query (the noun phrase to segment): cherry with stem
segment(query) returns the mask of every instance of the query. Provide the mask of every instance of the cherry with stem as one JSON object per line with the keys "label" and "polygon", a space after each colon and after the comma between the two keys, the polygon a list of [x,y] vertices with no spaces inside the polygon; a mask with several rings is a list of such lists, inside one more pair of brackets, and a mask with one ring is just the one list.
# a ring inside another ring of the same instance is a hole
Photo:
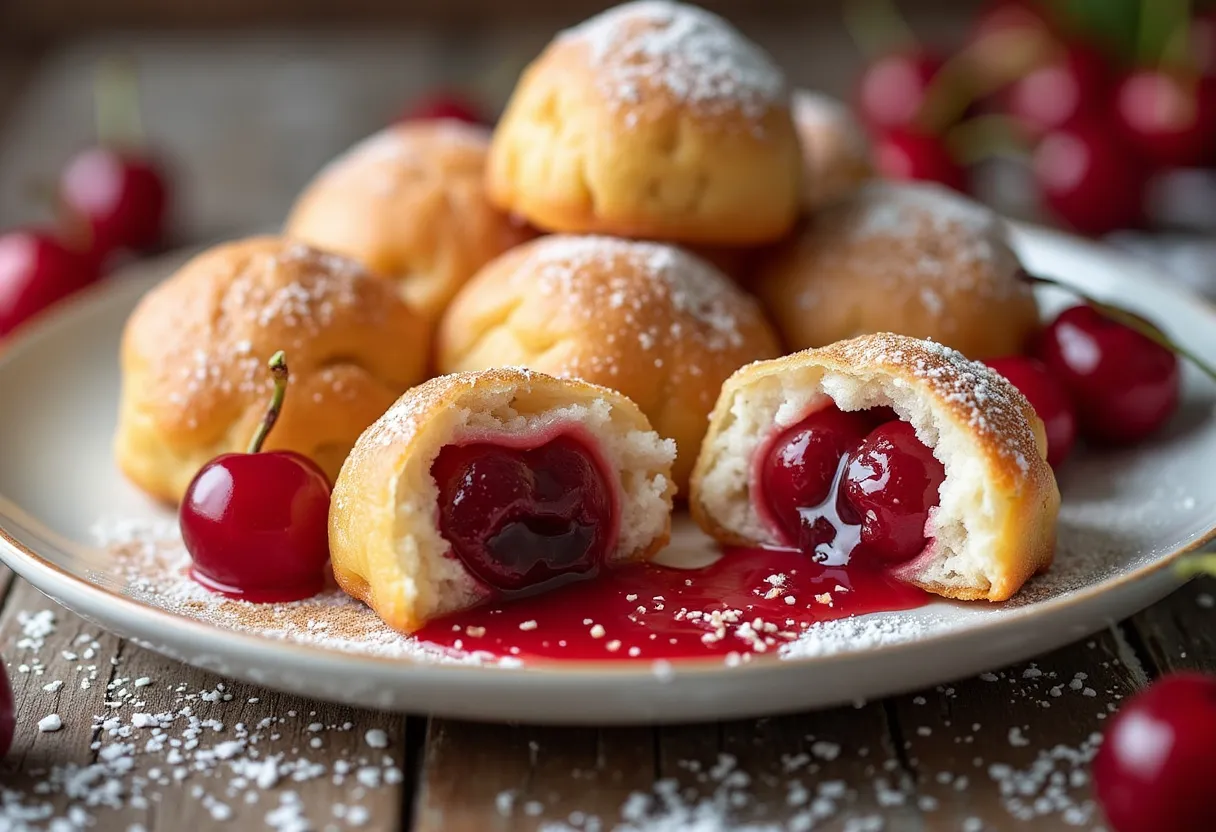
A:
{"label": "cherry with stem", "polygon": [[164,238],[168,198],[167,176],[159,164],[146,150],[134,68],[128,60],[108,59],[98,70],[95,93],[98,144],[81,152],[71,159],[60,176],[58,194],[65,225],[78,235],[99,265],[113,252],[125,249],[144,251],[155,248]]}
{"label": "cherry with stem", "polygon": [[328,514],[332,487],[323,471],[309,458],[290,450],[262,450],[284,407],[289,374],[284,354],[280,350],[268,362],[274,388],[271,401],[245,453],[230,453],[218,457],[202,467],[187,489],[179,512],[184,545],[192,558],[191,577],[212,591],[253,602],[279,602],[308,598],[323,589],[328,558]]}
{"label": "cherry with stem", "polygon": [[1097,299],[1071,285],[1054,279],[1022,272],[1021,279],[1034,285],[1049,286],[1067,291],[1075,295],[1103,316],[1136,332],[1161,347],[1186,359],[1216,382],[1216,368],[1209,364],[1191,350],[1171,339],[1160,329],[1142,317],[1120,307]]}

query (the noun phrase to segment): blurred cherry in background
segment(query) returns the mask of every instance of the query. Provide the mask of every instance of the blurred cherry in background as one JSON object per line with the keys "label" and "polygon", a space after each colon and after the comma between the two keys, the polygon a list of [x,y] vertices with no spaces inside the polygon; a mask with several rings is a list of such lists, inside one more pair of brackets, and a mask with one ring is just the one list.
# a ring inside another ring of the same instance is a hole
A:
{"label": "blurred cherry in background", "polygon": [[4,337],[32,317],[92,283],[120,257],[154,251],[165,245],[171,194],[167,172],[146,142],[140,112],[136,71],[131,61],[108,57],[99,64],[95,79],[95,110],[97,133],[92,142],[65,163],[54,191],[55,225],[42,228],[22,228],[0,233],[0,337]]}
{"label": "blurred cherry in background", "polygon": [[1000,205],[1009,188],[979,188],[1000,209],[1057,223],[1080,233],[1097,236],[1178,221],[1180,215],[1216,228],[1216,204],[1183,212],[1174,209],[1184,201],[1171,196],[1185,184],[1189,195],[1206,189],[1209,202],[1216,202],[1216,13],[1207,5],[1134,0],[998,0],[982,6],[959,44],[922,43],[903,21],[895,3],[857,0],[864,10],[847,16],[855,37],[870,61],[858,77],[856,107],[871,136],[876,171],[887,178],[935,181],[958,190],[969,190],[997,158],[1019,172],[1026,205]]}

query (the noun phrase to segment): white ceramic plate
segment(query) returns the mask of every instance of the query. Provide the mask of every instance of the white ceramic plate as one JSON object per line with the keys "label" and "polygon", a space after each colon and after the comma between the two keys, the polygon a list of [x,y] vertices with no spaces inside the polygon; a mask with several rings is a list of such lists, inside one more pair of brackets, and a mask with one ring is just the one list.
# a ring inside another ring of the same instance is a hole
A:
{"label": "white ceramic plate", "polygon": [[[147,263],[69,304],[25,330],[0,357],[0,558],[38,588],[78,613],[133,641],[195,665],[282,689],[361,705],[471,718],[549,722],[631,722],[739,717],[823,706],[926,686],[1021,660],[1092,633],[1160,599],[1178,584],[1169,566],[1181,553],[1201,547],[1216,535],[1216,387],[1188,367],[1185,402],[1175,421],[1155,441],[1131,450],[1073,458],[1060,474],[1064,500],[1056,566],[1006,605],[935,603],[924,608],[821,625],[782,656],[766,655],[735,667],[708,660],[652,664],[632,662],[573,663],[532,667],[472,666],[419,659],[404,639],[386,632],[365,633],[344,646],[294,636],[289,626],[273,637],[232,620],[203,619],[143,594],[111,553],[92,545],[90,530],[103,517],[171,521],[172,514],[148,501],[118,475],[109,453],[119,384],[117,353],[123,322],[141,293],[180,262],[178,257]],[[1017,245],[1031,271],[1057,277],[1146,314],[1216,364],[1216,310],[1137,261],[1057,233],[1024,228],[1017,231]],[[682,518],[672,547],[678,554],[705,551],[709,542]],[[349,605],[342,612],[375,630],[370,614]],[[1050,291],[1043,296],[1049,310],[1068,298]]]}

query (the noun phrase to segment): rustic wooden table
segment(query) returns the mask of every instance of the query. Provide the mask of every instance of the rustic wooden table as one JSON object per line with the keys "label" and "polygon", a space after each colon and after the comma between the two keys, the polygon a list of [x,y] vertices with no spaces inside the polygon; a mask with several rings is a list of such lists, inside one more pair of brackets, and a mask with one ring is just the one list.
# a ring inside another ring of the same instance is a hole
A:
{"label": "rustic wooden table", "polygon": [[[13,684],[20,721],[14,749],[0,765],[0,829],[202,830],[213,829],[343,830],[673,830],[783,829],[899,830],[1100,829],[1086,773],[1095,737],[1122,698],[1165,670],[1216,667],[1215,583],[1198,581],[1142,614],[1028,664],[899,697],[822,712],[718,724],[603,729],[486,725],[354,710],[279,694],[177,664],[100,631],[0,569],[0,648]],[[475,74],[531,54],[553,27],[537,25],[510,32],[401,35],[187,37],[142,35],[91,40],[45,54],[0,57],[0,227],[37,218],[23,185],[47,178],[90,133],[89,70],[99,55],[128,49],[141,60],[147,128],[158,145],[172,150],[178,183],[176,229],[181,240],[204,240],[275,225],[306,178],[335,152],[384,121],[412,93],[461,70]],[[787,24],[756,33],[793,68],[796,80],[840,91],[856,59],[842,32],[820,23],[810,50],[804,32]]]}

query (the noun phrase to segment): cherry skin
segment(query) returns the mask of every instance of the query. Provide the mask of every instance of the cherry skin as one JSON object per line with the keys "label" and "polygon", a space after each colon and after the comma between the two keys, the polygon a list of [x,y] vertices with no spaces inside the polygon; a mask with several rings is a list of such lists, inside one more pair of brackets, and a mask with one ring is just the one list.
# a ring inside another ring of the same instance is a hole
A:
{"label": "cherry skin", "polygon": [[1145,170],[1114,133],[1113,128],[1096,120],[1081,120],[1048,132],[1035,149],[1032,160],[1033,174],[1045,206],[1063,222],[1079,232],[1094,235],[1139,225],[1143,218],[1144,194],[1148,177]]}
{"label": "cherry skin", "polygon": [[481,111],[480,107],[459,93],[448,91],[438,91],[422,98],[412,104],[401,116],[400,121],[452,119],[476,125],[485,125],[489,123]]}
{"label": "cherry skin", "polygon": [[68,227],[79,228],[100,263],[110,252],[126,249],[144,251],[155,248],[164,238],[168,193],[165,174],[153,159],[137,154],[100,147],[94,147],[81,152],[70,161],[62,173],[59,184],[59,195]]}
{"label": "cherry skin", "polygon": [[1077,432],[1077,420],[1074,406],[1063,386],[1041,361],[1028,356],[1009,356],[988,360],[987,365],[999,373],[1023,393],[1043,421],[1048,445],[1047,460],[1053,467],[1060,465],[1069,454],[1075,443]]}
{"label": "cherry skin", "polygon": [[923,551],[927,542],[925,532],[930,510],[939,503],[939,489],[945,478],[944,466],[918,438],[911,424],[897,420],[881,425],[872,431],[851,455],[847,464],[844,493],[862,523],[861,540],[851,555],[854,561],[875,564],[903,562],[914,557]]}
{"label": "cherry skin", "polygon": [[861,119],[873,130],[880,132],[893,128],[907,127],[913,124],[919,113],[931,82],[944,65],[944,60],[936,54],[920,49],[890,54],[875,61],[863,71],[858,87],[858,108]]}
{"label": "cherry skin", "polygon": [[562,578],[594,574],[605,562],[613,533],[614,507],[611,487],[586,447],[572,436],[560,436],[535,449],[514,449],[487,442],[444,446],[431,469],[440,493],[439,530],[467,569],[488,586],[505,593],[521,591]]}
{"label": "cherry skin", "polygon": [[1035,138],[1079,119],[1084,114],[1096,114],[1099,106],[1106,100],[1110,83],[1109,72],[1104,57],[1092,49],[1076,43],[1067,47],[1060,55],[1027,73],[1012,84],[1005,94],[1005,108],[1028,135]]}
{"label": "cherry skin", "polygon": [[1088,305],[1077,305],[1065,310],[1042,331],[1035,345],[1035,354],[1067,390],[1075,405],[1080,432],[1088,439],[1105,444],[1130,444],[1144,439],[1163,425],[1177,409],[1180,393],[1180,370],[1178,358],[1174,353],[1133,329],[1110,319]]}
{"label": "cherry skin", "polygon": [[0,660],[0,761],[7,755],[11,747],[15,731],[15,706],[9,680],[3,662]]}
{"label": "cherry skin", "polygon": [[323,588],[328,557],[328,517],[331,487],[324,472],[305,456],[288,451],[222,455],[204,466],[190,484],[179,512],[183,539],[193,561],[191,575],[201,584],[220,593],[257,602],[291,601],[313,596]]}
{"label": "cherry skin", "polygon": [[313,596],[323,588],[329,556],[328,531],[331,485],[323,471],[309,458],[291,451],[260,451],[283,406],[289,371],[280,351],[269,362],[276,389],[270,407],[247,453],[223,454],[202,467],[187,488],[178,513],[184,545],[192,559],[191,576],[202,585],[221,594],[259,603],[299,600]]}
{"label": "cherry skin", "polygon": [[761,491],[760,500],[784,535],[787,543],[810,549],[802,539],[805,531],[802,509],[819,506],[827,500],[842,458],[860,443],[875,425],[866,412],[845,412],[832,405],[816,412],[782,432],[772,443],[759,471]]}
{"label": "cherry skin", "polygon": [[0,337],[5,336],[30,317],[93,282],[98,276],[93,263],[47,233],[30,230],[19,230],[0,235]]}
{"label": "cherry skin", "polygon": [[941,137],[914,130],[894,128],[878,136],[874,143],[873,156],[876,169],[884,178],[903,181],[908,180],[930,181],[939,183],[964,193],[967,188],[967,179],[965,170],[952,156]]}
{"label": "cherry skin", "polygon": [[1216,794],[1211,787],[1211,770],[1216,761],[1216,678],[1196,673],[1179,673],[1162,678],[1127,701],[1108,727],[1093,765],[1094,789],[1114,832],[1201,832],[1212,828],[1212,820],[1216,815]]}
{"label": "cherry skin", "polygon": [[1164,70],[1142,69],[1128,75],[1119,85],[1115,93],[1115,110],[1118,125],[1129,144],[1146,157],[1159,164],[1170,166],[1198,166],[1216,158],[1216,77],[1183,78]]}

